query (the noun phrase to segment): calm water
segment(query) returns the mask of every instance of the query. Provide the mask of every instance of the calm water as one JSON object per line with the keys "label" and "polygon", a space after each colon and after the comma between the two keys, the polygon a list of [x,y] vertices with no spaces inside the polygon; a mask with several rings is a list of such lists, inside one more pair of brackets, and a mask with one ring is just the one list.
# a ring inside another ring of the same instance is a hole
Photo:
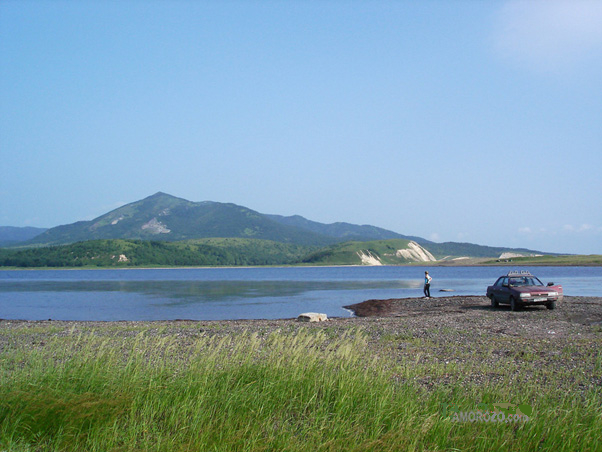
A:
{"label": "calm water", "polygon": [[[168,269],[0,271],[0,318],[36,320],[46,319],[65,320],[160,320],[183,319],[210,320],[266,318],[292,318],[303,312],[314,311],[341,317],[352,315],[343,306],[367,300],[421,296],[424,272],[427,268],[434,279],[431,288],[431,295],[484,295],[487,286],[493,283],[499,275],[507,273],[509,267],[321,267],[317,268],[236,268]],[[562,284],[566,295],[602,296],[602,267],[520,267],[529,270],[545,283],[549,281]],[[451,293],[439,292],[447,288]]]}

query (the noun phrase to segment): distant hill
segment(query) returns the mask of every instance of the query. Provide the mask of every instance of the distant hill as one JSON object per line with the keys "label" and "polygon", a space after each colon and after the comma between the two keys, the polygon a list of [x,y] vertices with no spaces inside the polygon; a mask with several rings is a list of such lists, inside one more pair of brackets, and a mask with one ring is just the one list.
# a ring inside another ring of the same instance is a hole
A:
{"label": "distant hill", "polygon": [[48,228],[24,227],[0,226],[0,247],[13,245],[22,242],[29,240],[46,231]]}
{"label": "distant hill", "polygon": [[[424,255],[429,254],[438,260],[451,260],[458,257],[497,258],[504,253],[523,255],[550,254],[530,250],[483,246],[467,243],[435,243],[420,237],[404,235],[371,225],[357,225],[341,222],[325,224],[309,220],[297,215],[293,216],[267,215],[232,203],[204,202],[193,202],[159,192],[144,199],[123,206],[90,221],[82,221],[45,230],[29,228],[30,235],[27,241],[10,242],[21,247],[42,247],[103,240],[117,240],[165,242],[196,242],[195,246],[203,245],[208,252],[212,249],[230,253],[227,257],[215,260],[220,266],[224,262],[251,265],[244,256],[254,256],[255,262],[269,262],[273,265],[296,262],[323,264],[399,264],[407,262],[426,262]],[[283,249],[279,244],[292,245],[297,247]],[[241,239],[241,241],[225,241],[221,239]],[[165,266],[173,259],[166,258]],[[164,250],[164,257],[170,253]]]}
{"label": "distant hill", "polygon": [[260,213],[239,205],[213,202],[192,202],[160,192],[142,200],[128,204],[90,221],[82,221],[49,229],[42,234],[29,241],[28,245],[46,245],[65,244],[88,240],[111,239],[133,239],[163,241],[177,241],[213,237],[230,237],[264,239],[279,242],[306,245],[325,245],[333,242],[333,238],[279,223]]}
{"label": "distant hill", "polygon": [[419,237],[410,236],[406,236],[392,231],[369,225],[358,225],[342,222],[338,222],[331,224],[325,224],[309,220],[299,215],[290,216],[266,215],[271,219],[280,223],[291,226],[310,231],[323,235],[334,238],[340,241],[348,241],[352,240],[359,241],[398,239],[412,240],[421,243],[431,243],[427,240]]}
{"label": "distant hill", "polygon": [[494,247],[479,245],[468,243],[449,242],[437,243],[431,242],[424,246],[439,259],[461,257],[500,257],[502,254],[507,253],[525,256],[533,256],[537,255],[552,254],[543,252],[521,248],[512,248]]}
{"label": "distant hill", "polygon": [[[394,238],[412,242],[431,253],[437,259],[451,259],[459,257],[486,257],[497,258],[506,253],[527,256],[550,254],[538,251],[520,248],[509,248],[485,246],[468,243],[448,242],[436,243],[420,237],[403,235],[395,232],[369,225],[357,225],[339,222],[331,224],[325,224],[308,220],[301,216],[289,216],[267,215],[272,219],[281,223],[334,238],[339,242],[354,242],[343,245],[334,245],[319,251],[312,258],[314,263],[323,262],[361,264],[361,259],[356,255],[361,249],[365,249],[369,244],[360,244],[355,242],[389,241],[385,246],[385,253],[390,251],[389,246],[397,246],[401,249],[407,247],[400,242],[395,242]],[[395,264],[412,261],[412,259],[404,259],[383,257],[382,263]],[[375,246],[372,242],[369,246]],[[319,254],[322,258],[316,258]]]}
{"label": "distant hill", "polygon": [[[90,221],[82,221],[49,229],[26,243],[28,245],[55,245],[72,243],[89,240],[112,239],[130,239],[164,241],[177,241],[206,238],[251,238],[309,246],[324,246],[334,243],[349,240],[375,240],[399,238],[410,238],[400,234],[370,225],[355,225],[341,222],[328,225],[307,220],[299,216],[287,217],[263,214],[242,206],[228,203],[208,202],[192,202],[160,192],[142,200],[128,204]],[[417,241],[424,241],[424,239],[411,237]]]}

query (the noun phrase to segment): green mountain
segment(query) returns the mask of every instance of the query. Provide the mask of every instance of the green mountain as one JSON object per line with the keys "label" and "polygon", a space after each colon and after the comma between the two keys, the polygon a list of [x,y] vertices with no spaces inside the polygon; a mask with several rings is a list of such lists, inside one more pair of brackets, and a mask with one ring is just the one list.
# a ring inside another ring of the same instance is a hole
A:
{"label": "green mountain", "polygon": [[407,236],[388,230],[369,225],[358,225],[342,222],[338,222],[331,224],[325,224],[309,220],[299,215],[290,216],[266,215],[271,219],[279,223],[299,228],[337,239],[339,241],[364,241],[377,240],[400,239],[412,240],[421,243],[431,243],[420,237]]}
{"label": "green mountain", "polygon": [[306,230],[282,224],[272,220],[267,216],[247,208],[233,204],[210,202],[192,202],[160,192],[142,200],[128,204],[90,221],[82,221],[49,229],[25,244],[30,245],[50,245],[71,243],[88,240],[111,239],[132,239],[162,241],[177,241],[213,237],[230,237],[264,239],[278,242],[305,245],[324,245],[334,242],[332,238]]}
{"label": "green mountain", "polygon": [[15,245],[15,244],[29,240],[46,231],[46,228],[26,227],[22,227],[0,226],[0,247]]}
{"label": "green mountain", "polygon": [[[374,226],[343,223],[324,224],[308,220],[300,216],[265,215],[245,207],[229,203],[205,202],[192,202],[160,192],[141,200],[128,204],[90,221],[82,221],[49,229],[25,242],[17,243],[20,248],[53,246],[93,241],[92,250],[77,249],[73,255],[83,260],[88,255],[101,256],[112,265],[114,257],[124,254],[112,244],[104,255],[96,252],[99,247],[108,247],[107,243],[98,241],[117,240],[134,241],[136,245],[127,245],[144,253],[144,259],[137,259],[134,252],[128,248],[132,257],[128,265],[161,265],[159,257],[148,260],[147,249],[137,241],[185,243],[171,248],[165,247],[158,251],[158,245],[154,245],[157,256],[163,255],[163,265],[246,265],[303,263],[322,264],[361,264],[372,265],[423,262],[461,257],[483,257],[498,258],[503,252],[518,255],[549,254],[529,250],[489,247],[466,243],[435,243],[419,237],[406,236]],[[38,266],[49,261],[48,253],[28,254],[25,260],[38,262]],[[187,258],[175,259],[170,253],[175,253],[177,249],[186,254]],[[201,250],[211,256],[207,262],[198,257]],[[65,250],[53,250],[60,254]],[[60,257],[57,262],[66,260]]]}

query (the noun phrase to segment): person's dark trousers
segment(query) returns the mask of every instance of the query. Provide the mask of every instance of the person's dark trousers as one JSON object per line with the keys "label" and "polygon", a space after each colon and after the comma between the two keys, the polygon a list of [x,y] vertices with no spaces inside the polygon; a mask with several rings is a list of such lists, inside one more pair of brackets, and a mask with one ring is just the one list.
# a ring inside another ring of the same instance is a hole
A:
{"label": "person's dark trousers", "polygon": [[424,292],[425,296],[430,298],[430,284],[425,284],[424,287]]}

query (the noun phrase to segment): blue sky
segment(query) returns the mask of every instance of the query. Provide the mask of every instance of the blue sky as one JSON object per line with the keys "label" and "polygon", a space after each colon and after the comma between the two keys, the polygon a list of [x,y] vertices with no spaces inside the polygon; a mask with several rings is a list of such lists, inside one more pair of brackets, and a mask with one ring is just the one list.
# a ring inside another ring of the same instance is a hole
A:
{"label": "blue sky", "polygon": [[49,227],[93,218],[115,208],[161,191],[193,201],[233,202],[264,213],[302,216],[316,221],[370,224],[436,241],[457,241],[571,253],[602,254],[602,2],[596,1],[246,1],[7,1],[0,2],[0,225]]}

